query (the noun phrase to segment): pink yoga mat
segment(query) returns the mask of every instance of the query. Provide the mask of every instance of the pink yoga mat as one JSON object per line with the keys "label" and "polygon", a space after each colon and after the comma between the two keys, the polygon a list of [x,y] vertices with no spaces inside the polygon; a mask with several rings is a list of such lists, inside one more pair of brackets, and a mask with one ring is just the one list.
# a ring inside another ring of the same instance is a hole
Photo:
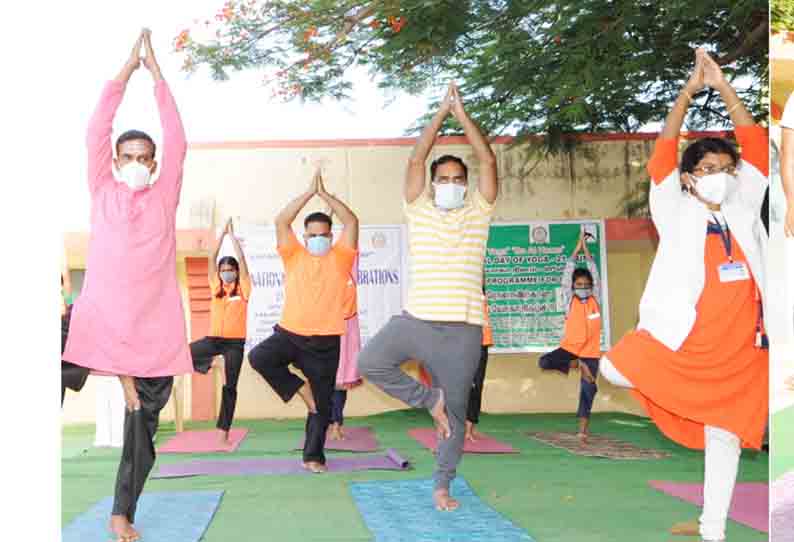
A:
{"label": "pink yoga mat", "polygon": [[198,431],[186,431],[179,433],[157,449],[158,453],[202,453],[225,452],[235,452],[248,432],[247,428],[232,428],[230,432],[230,444],[225,447],[221,444],[218,430]]}
{"label": "pink yoga mat", "polygon": [[[326,438],[325,449],[330,450],[358,452],[374,452],[379,448],[379,444],[371,428],[367,427],[344,427],[345,440],[332,440],[330,437]],[[300,443],[295,449],[302,450],[305,442],[305,434]]]}
{"label": "pink yoga mat", "polygon": [[790,472],[772,483],[770,491],[771,508],[770,513],[772,535],[771,542],[794,542],[794,472]]}
{"label": "pink yoga mat", "polygon": [[[480,436],[475,442],[465,441],[464,448],[464,453],[495,454],[520,453],[508,444],[499,441],[481,433]],[[409,430],[408,434],[418,442],[429,449],[435,451],[437,444],[437,436],[435,428],[419,428]]]}
{"label": "pink yoga mat", "polygon": [[[769,503],[769,488],[767,484],[761,483],[737,483],[735,490],[729,516],[732,520],[762,532],[768,532]],[[672,496],[702,507],[703,503],[703,484],[680,483],[665,481],[649,481],[651,487]]]}
{"label": "pink yoga mat", "polygon": [[[152,479],[173,478],[207,475],[212,476],[244,476],[257,475],[312,474],[303,468],[301,460],[296,458],[245,458],[228,460],[200,460],[160,465]],[[336,457],[328,457],[327,462],[328,472],[348,472],[366,470],[406,470],[411,468],[410,462],[393,449],[388,449],[385,454],[360,456]]]}

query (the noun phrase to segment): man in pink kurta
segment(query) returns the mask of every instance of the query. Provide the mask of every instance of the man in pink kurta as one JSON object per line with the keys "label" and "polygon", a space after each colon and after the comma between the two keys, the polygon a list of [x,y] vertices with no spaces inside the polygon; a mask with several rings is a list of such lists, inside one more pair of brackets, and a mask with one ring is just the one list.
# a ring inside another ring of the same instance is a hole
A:
{"label": "man in pink kurta", "polygon": [[[110,527],[118,542],[133,542],[140,537],[134,526],[136,505],[155,460],[153,437],[158,425],[160,412],[169,399],[174,375],[192,373],[192,363],[186,335],[183,307],[176,277],[175,232],[175,215],[179,199],[186,148],[184,129],[173,98],[154,57],[148,30],[143,30],[119,76],[106,84],[87,130],[88,164],[88,183],[91,196],[91,233],[84,288],[73,308],[70,332],[63,359],[101,374],[118,375],[123,385],[127,407],[124,425],[124,444],[117,477]],[[142,60],[155,82],[154,93],[159,110],[163,135],[162,162],[158,181],[151,185],[151,176],[159,167],[155,159],[156,145],[149,135],[138,131],[124,132],[115,143],[117,158],[113,158],[111,137],[113,120],[129,79],[141,64],[139,49],[145,47],[146,55]],[[122,181],[114,180],[114,165]]]}
{"label": "man in pink kurta", "polygon": [[176,275],[176,254],[175,215],[179,197],[186,146],[184,130],[173,98],[165,80],[156,81],[154,91],[160,114],[163,136],[163,155],[159,179],[150,188],[134,191],[125,184],[115,180],[112,171],[112,150],[111,135],[113,119],[122,99],[126,85],[116,79],[107,83],[88,128],[88,179],[91,196],[91,232],[84,285],[80,296],[74,304],[69,338],[63,359],[103,373],[141,377],[173,376],[192,372],[183,308]]}

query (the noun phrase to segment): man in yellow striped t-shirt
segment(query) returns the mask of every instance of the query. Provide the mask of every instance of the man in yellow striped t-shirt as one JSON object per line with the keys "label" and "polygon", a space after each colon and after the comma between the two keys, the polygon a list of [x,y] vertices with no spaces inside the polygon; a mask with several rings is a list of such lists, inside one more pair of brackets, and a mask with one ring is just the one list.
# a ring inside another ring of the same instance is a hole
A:
{"label": "man in yellow striped t-shirt", "polygon": [[[482,271],[490,221],[498,191],[495,156],[486,139],[465,112],[456,86],[452,82],[440,109],[423,132],[414,149],[407,168],[405,186],[405,210],[409,234],[410,270],[410,288],[406,311],[393,318],[366,346],[359,356],[359,369],[364,376],[387,393],[416,408],[427,408],[436,422],[440,434],[433,500],[439,510],[453,510],[460,504],[449,495],[449,485],[455,475],[463,450],[467,403],[480,358],[484,318],[483,275]],[[482,167],[477,189],[469,191],[466,165],[459,157],[446,155],[431,163],[431,188],[425,192],[425,164],[439,129],[450,112],[459,121]],[[410,359],[420,359],[431,375],[435,388],[426,388],[401,370],[399,365]]]}

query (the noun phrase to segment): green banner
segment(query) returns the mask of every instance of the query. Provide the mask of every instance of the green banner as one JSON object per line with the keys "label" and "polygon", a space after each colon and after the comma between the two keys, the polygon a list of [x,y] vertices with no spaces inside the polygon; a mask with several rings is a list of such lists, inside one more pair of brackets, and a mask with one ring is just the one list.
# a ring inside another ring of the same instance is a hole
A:
{"label": "green banner", "polygon": [[[562,274],[565,264],[577,245],[583,228],[592,236],[587,238],[587,246],[599,270],[601,284],[602,350],[607,350],[610,344],[606,254],[603,221],[555,221],[491,224],[485,263],[485,279],[490,317],[494,338],[493,353],[547,352],[558,347],[563,334],[566,309],[561,286]],[[584,256],[580,253],[577,266],[585,267]]]}

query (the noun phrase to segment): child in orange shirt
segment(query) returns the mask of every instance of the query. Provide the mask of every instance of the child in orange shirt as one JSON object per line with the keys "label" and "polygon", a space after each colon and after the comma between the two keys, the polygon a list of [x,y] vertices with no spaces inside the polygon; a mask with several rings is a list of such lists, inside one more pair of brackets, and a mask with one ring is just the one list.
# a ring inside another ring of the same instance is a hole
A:
{"label": "child in orange shirt", "polygon": [[[242,248],[234,235],[231,218],[229,219],[212,255],[209,260],[208,279],[212,294],[210,313],[210,328],[208,336],[193,342],[190,346],[194,369],[204,374],[208,372],[216,355],[224,356],[225,382],[223,387],[221,406],[216,426],[221,432],[221,442],[227,443],[237,401],[237,386],[244,356],[247,319],[247,307],[251,292],[251,283]],[[216,263],[225,235],[230,237],[237,257],[226,256]]]}
{"label": "child in orange shirt", "polygon": [[[564,335],[559,348],[540,357],[538,366],[544,370],[557,370],[567,375],[571,368],[579,367],[581,375],[579,403],[577,414],[579,425],[578,435],[582,443],[586,442],[589,429],[589,420],[594,399],[597,392],[596,380],[599,368],[601,325],[600,301],[601,297],[599,273],[594,261],[587,247],[586,239],[587,235],[583,228],[580,238],[563,271],[561,286],[566,312]],[[576,260],[580,251],[584,251],[587,268],[576,268]]]}

